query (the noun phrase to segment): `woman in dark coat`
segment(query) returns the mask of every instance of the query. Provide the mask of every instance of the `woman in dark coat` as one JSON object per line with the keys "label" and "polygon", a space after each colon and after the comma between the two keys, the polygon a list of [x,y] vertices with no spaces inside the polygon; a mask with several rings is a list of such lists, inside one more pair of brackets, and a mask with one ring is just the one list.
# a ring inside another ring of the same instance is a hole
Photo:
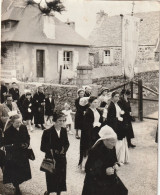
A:
{"label": "woman in dark coat", "polygon": [[108,108],[107,122],[107,126],[108,125],[114,130],[117,135],[118,139],[116,146],[117,159],[121,165],[129,162],[128,151],[128,147],[126,138],[127,132],[127,131],[124,125],[124,110],[122,110],[118,104],[119,98],[119,93],[115,91],[115,92],[112,93],[112,99],[110,104]]}
{"label": "woman in dark coat", "polygon": [[46,121],[50,121],[50,124],[52,122],[54,109],[55,107],[55,105],[53,97],[51,93],[49,93],[47,98],[45,100],[45,115],[47,115],[47,117]]}
{"label": "woman in dark coat", "polygon": [[81,131],[80,149],[80,157],[79,164],[83,170],[83,164],[82,166],[83,158],[87,157],[89,149],[90,149],[97,140],[99,137],[98,133],[101,127],[103,120],[102,113],[97,109],[98,105],[98,102],[97,97],[93,96],[91,96],[88,101],[89,103],[89,107],[86,112],[84,116],[82,132]]}
{"label": "woman in dark coat", "polygon": [[125,130],[128,144],[128,147],[133,147],[131,148],[137,147],[131,143],[131,139],[134,138],[134,134],[131,121],[131,111],[130,100],[129,102],[128,98],[130,94],[130,91],[128,90],[122,90],[121,95],[121,97],[119,101],[118,100],[118,104],[123,111],[124,111],[123,120],[123,124],[122,124]]}
{"label": "woman in dark coat", "polygon": [[22,125],[20,117],[18,115],[14,115],[11,120],[13,124],[5,131],[4,136],[4,142],[6,153],[6,160],[4,168],[3,177],[3,184],[12,183],[15,188],[15,193],[16,195],[20,195],[21,194],[20,190],[19,185],[25,181],[31,179],[31,173],[29,161],[27,155],[27,148],[29,147],[30,143],[30,137],[27,130],[26,126]]}
{"label": "woman in dark coat", "polygon": [[[54,156],[54,158],[56,162],[56,172],[57,173],[53,174],[46,173],[46,176],[47,190],[44,195],[48,195],[52,192],[56,192],[59,195],[62,191],[66,191],[66,153],[69,147],[69,143],[67,133],[67,129],[63,128],[65,120],[65,116],[63,113],[59,112],[60,113],[55,113],[53,117],[54,119],[55,124],[49,129],[44,131],[41,142],[41,151],[45,153],[45,157],[48,158],[52,159]],[[53,157],[52,155],[53,152]]]}
{"label": "woman in dark coat", "polygon": [[31,125],[31,123],[33,116],[33,101],[31,95],[31,94],[32,93],[28,92],[27,91],[26,96],[24,100],[22,105],[23,111],[23,120],[27,122],[28,128],[30,131],[33,131],[33,129]]}
{"label": "woman in dark coat", "polygon": [[115,149],[116,142],[117,138],[116,134],[112,129],[112,128],[106,125],[106,126],[102,127],[99,133],[100,137],[100,138],[97,142],[92,148],[89,153],[85,168],[86,175],[83,188],[82,195],[127,195],[128,191],[118,176],[117,177],[116,171],[118,170],[118,166]]}
{"label": "woman in dark coat", "polygon": [[77,93],[78,93],[78,97],[75,101],[76,112],[75,117],[75,125],[76,135],[75,135],[77,139],[81,139],[80,138],[78,134],[78,130],[82,130],[83,125],[83,121],[82,123],[84,116],[84,111],[85,113],[87,106],[88,108],[88,105],[84,106],[82,106],[79,104],[80,100],[80,99],[84,97],[84,91],[83,89],[79,89]]}
{"label": "woman in dark coat", "polygon": [[44,124],[44,114],[45,98],[45,94],[43,93],[43,89],[40,85],[40,87],[38,87],[38,92],[34,94],[33,99],[33,107],[34,119],[35,127],[40,128],[39,124],[40,124],[43,131],[45,128],[43,124]]}

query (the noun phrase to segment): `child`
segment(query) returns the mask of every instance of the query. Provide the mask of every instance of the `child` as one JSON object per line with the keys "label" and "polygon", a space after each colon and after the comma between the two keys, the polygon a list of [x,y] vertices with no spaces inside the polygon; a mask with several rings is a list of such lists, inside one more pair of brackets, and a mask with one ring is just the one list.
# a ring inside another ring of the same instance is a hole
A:
{"label": "child", "polygon": [[61,111],[66,115],[66,127],[69,134],[73,135],[72,131],[71,130],[72,118],[71,114],[75,113],[73,112],[72,111],[69,104],[67,103],[65,103],[64,106],[64,110]]}
{"label": "child", "polygon": [[52,124],[53,114],[55,106],[53,97],[51,93],[48,93],[48,98],[45,99],[45,115],[47,115],[46,123],[50,122],[50,124]]}
{"label": "child", "polygon": [[103,122],[105,122],[107,118],[108,110],[108,104],[105,102],[101,102],[101,108],[103,108],[103,116],[102,114],[103,118]]}

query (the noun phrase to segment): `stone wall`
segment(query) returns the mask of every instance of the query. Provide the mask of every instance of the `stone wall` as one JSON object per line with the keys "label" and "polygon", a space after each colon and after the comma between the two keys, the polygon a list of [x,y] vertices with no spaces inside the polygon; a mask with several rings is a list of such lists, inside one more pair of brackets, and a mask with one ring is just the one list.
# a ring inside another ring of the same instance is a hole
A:
{"label": "stone wall", "polygon": [[[157,90],[158,92],[159,84],[159,72],[158,70],[156,71],[151,71],[139,73],[135,75],[134,81],[138,81],[138,79],[142,79],[143,83],[143,85],[144,85],[154,90]],[[91,80],[93,81],[91,82],[94,84],[96,84],[100,86],[104,86],[109,88],[113,88],[118,86],[124,83],[125,80],[124,80],[123,76],[113,76],[109,77],[105,77]]]}
{"label": "stone wall", "polygon": [[[77,86],[71,85],[67,85],[51,84],[41,83],[43,84],[37,83],[27,83],[19,82],[18,85],[20,92],[21,95],[24,94],[24,90],[27,89],[31,90],[31,91],[33,95],[36,91],[38,86],[43,86],[47,98],[47,96],[48,92],[53,94],[53,95],[55,102],[56,109],[63,109],[63,107],[66,102],[70,104],[73,111],[75,111],[75,100],[77,97]],[[8,86],[9,89],[12,86]]]}

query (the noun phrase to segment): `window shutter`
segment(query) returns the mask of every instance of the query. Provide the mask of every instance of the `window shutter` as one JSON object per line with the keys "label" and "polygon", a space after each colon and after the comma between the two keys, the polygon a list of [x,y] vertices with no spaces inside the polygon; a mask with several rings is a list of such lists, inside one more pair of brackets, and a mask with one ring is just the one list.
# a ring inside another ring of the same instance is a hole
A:
{"label": "window shutter", "polygon": [[78,51],[74,51],[73,54],[73,71],[76,71],[77,67],[79,63],[79,52]]}
{"label": "window shutter", "polygon": [[103,54],[103,50],[99,50],[99,63],[102,64],[103,63],[103,59],[104,55]]}
{"label": "window shutter", "polygon": [[59,73],[60,69],[61,64],[63,67],[63,51],[58,51],[58,71]]}
{"label": "window shutter", "polygon": [[113,47],[110,51],[110,62],[113,63],[114,63],[114,52]]}

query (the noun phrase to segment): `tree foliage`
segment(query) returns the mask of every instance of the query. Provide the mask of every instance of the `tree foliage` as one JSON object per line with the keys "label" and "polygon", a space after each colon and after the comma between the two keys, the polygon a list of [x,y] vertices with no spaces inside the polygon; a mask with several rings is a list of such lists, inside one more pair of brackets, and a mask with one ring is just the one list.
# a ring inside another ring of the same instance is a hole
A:
{"label": "tree foliage", "polygon": [[42,0],[38,3],[37,3],[33,0],[27,0],[27,5],[33,5],[37,4],[40,10],[43,14],[49,15],[52,11],[60,13],[63,11],[65,11],[65,8],[61,1],[62,0]]}

